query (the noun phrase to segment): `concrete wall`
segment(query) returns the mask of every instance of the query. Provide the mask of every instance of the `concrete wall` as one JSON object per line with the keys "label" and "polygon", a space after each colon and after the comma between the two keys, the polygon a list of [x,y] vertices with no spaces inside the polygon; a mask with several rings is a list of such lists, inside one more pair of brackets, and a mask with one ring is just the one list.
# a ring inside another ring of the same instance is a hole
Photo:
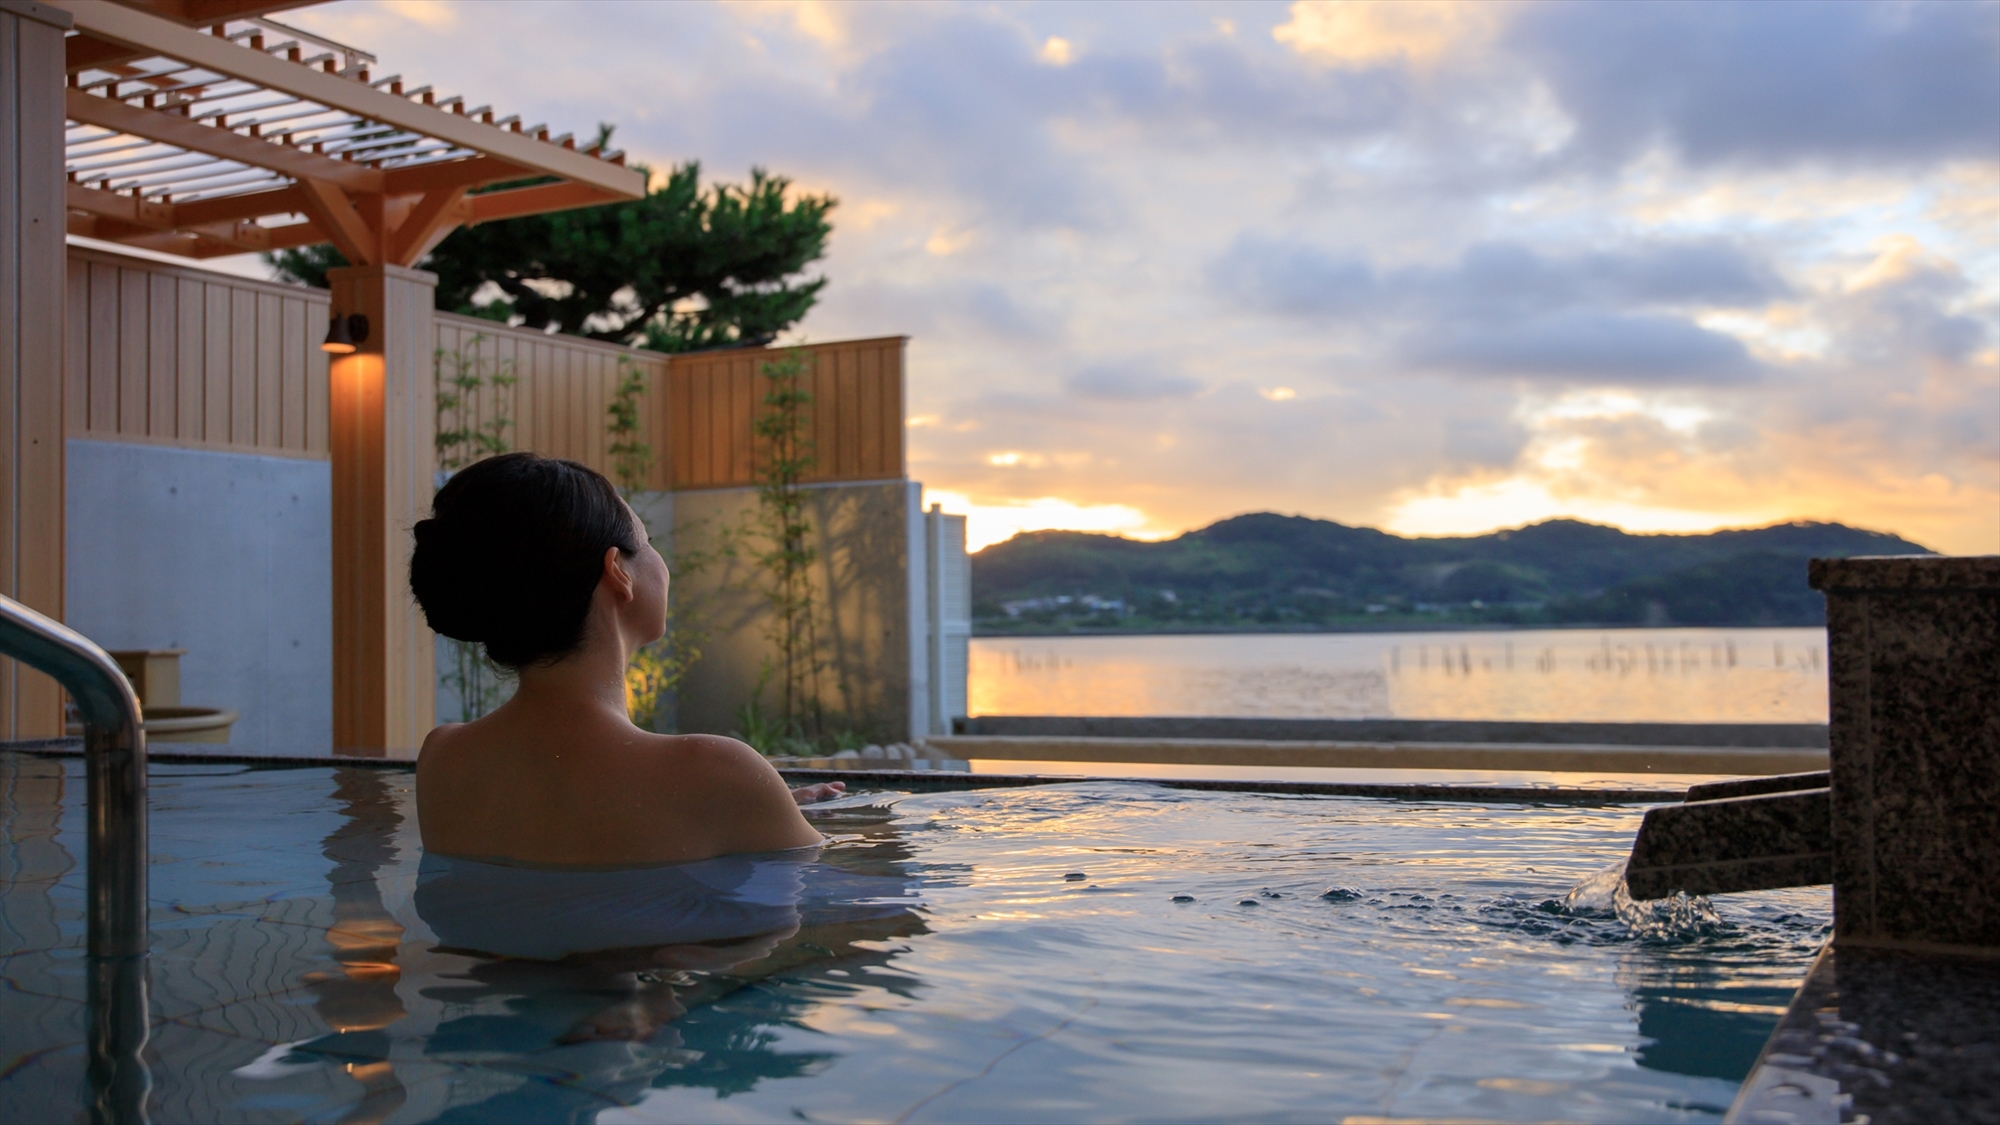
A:
{"label": "concrete wall", "polygon": [[[913,725],[913,703],[922,699],[923,631],[920,559],[913,564],[913,550],[921,552],[921,512],[915,483],[899,481],[811,486],[809,513],[818,538],[819,560],[815,575],[822,672],[821,697],[830,718],[875,740],[903,740],[925,731]],[[673,497],[674,547],[712,555],[701,571],[674,575],[675,604],[696,615],[707,635],[702,657],[682,683],[676,700],[679,731],[729,733],[739,728],[739,710],[752,699],[771,646],[765,635],[767,608],[757,589],[759,574],[743,550],[735,558],[713,556],[733,529],[742,528],[757,506],[754,488],[681,491]],[[768,713],[778,697],[772,688],[765,695]]]}
{"label": "concrete wall", "polygon": [[[107,648],[183,648],[183,701],[241,711],[233,744],[309,752],[331,748],[330,465],[324,460],[251,455],[136,443],[71,439],[68,443],[66,610],[69,622]],[[876,740],[903,740],[931,732],[927,541],[935,534],[913,481],[810,486],[811,518],[817,533],[821,690],[830,719]],[[694,614],[706,633],[702,657],[682,684],[663,729],[731,733],[771,650],[751,544],[738,538],[738,557],[716,556],[700,571],[676,570],[672,595],[678,610]],[[756,511],[756,491],[748,488],[642,493],[633,498],[663,551],[715,552]],[[446,650],[439,646],[437,704],[440,720],[458,719],[462,705],[444,679]],[[963,664],[947,661],[947,699],[963,700]]]}
{"label": "concrete wall", "polygon": [[972,630],[970,561],[966,546],[966,516],[946,514],[935,504],[924,516],[925,588],[925,645],[928,661],[926,700],[927,718],[920,725],[925,733],[944,736],[953,733],[952,723],[968,714],[967,687],[969,664],[969,642]]}
{"label": "concrete wall", "polygon": [[277,750],[325,751],[331,748],[331,620],[330,465],[325,460],[228,453],[147,444],[72,440],[67,443],[66,538],[66,621],[105,648],[186,648],[182,663],[183,702],[238,710],[243,715],[230,741]]}

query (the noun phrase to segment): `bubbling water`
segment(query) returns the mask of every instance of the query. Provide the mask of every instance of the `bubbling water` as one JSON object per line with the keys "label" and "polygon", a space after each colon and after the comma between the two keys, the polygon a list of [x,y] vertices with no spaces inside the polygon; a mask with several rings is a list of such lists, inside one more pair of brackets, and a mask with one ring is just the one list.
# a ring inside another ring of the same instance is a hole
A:
{"label": "bubbling water", "polygon": [[1626,926],[1632,937],[1642,940],[1675,941],[1712,935],[1727,925],[1706,897],[1677,892],[1669,897],[1646,901],[1635,900],[1631,895],[1625,877],[1625,863],[1621,861],[1589,877],[1568,892],[1561,905],[1564,912],[1579,916],[1614,916]]}

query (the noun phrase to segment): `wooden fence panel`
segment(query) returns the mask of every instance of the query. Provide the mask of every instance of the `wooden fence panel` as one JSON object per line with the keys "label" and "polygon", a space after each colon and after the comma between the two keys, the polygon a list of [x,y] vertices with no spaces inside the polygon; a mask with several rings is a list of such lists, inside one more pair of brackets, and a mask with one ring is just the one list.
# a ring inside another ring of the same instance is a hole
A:
{"label": "wooden fence panel", "polygon": [[232,287],[229,296],[230,333],[229,386],[230,403],[228,440],[231,444],[257,447],[256,411],[257,399],[257,340],[256,293]]}
{"label": "wooden fence panel", "polygon": [[68,432],[74,437],[145,442],[263,454],[326,457],[326,358],[312,329],[326,320],[329,299],[324,291],[259,282],[76,247],[69,249]]}
{"label": "wooden fence panel", "polygon": [[[511,363],[516,380],[510,446],[578,460],[612,476],[615,472],[607,426],[623,363],[639,365],[648,375],[640,401],[641,439],[653,448],[649,487],[656,489],[739,487],[755,484],[758,452],[752,426],[765,394],[764,365],[783,356],[779,349],[743,349],[674,357],[439,313],[438,346],[446,351],[472,350],[496,363]],[[807,478],[814,482],[898,479],[904,474],[902,337],[806,346],[811,427],[819,465]]]}
{"label": "wooden fence panel", "polygon": [[[66,426],[72,436],[319,458],[328,457],[328,360],[317,344],[330,307],[326,291],[254,281],[73,246],[69,252]],[[739,349],[674,357],[440,312],[433,320],[439,353],[476,355],[485,374],[507,370],[516,382],[504,391],[489,388],[472,396],[471,421],[482,426],[506,417],[509,446],[578,460],[615,478],[608,413],[624,371],[635,365],[645,374],[637,438],[654,452],[645,486],[653,490],[743,487],[755,484],[759,453],[752,427],[767,389],[762,367],[785,356],[784,349]],[[904,475],[903,337],[806,345],[810,426],[819,465],[807,478],[814,482],[898,479]]]}
{"label": "wooden fence panel", "polygon": [[116,368],[118,359],[117,269],[93,263],[89,270],[90,282],[87,292],[89,332],[86,342],[90,350],[86,353],[88,394],[85,423],[93,430],[108,434],[118,433]]}
{"label": "wooden fence panel", "polygon": [[[898,479],[905,475],[903,408],[903,337],[808,345],[801,349],[808,368],[807,388],[813,399],[807,409],[817,466],[805,479],[814,483]],[[668,412],[674,488],[683,489],[739,487],[755,484],[760,453],[752,427],[766,392],[765,364],[784,359],[785,349],[743,349],[674,357],[669,368]]]}
{"label": "wooden fence panel", "polygon": [[520,363],[520,376],[532,391],[522,398],[522,414],[518,421],[521,436],[517,443],[521,448],[539,450],[555,448],[554,430],[561,417],[554,398],[557,384],[554,375],[536,362],[542,342],[531,340],[515,340],[515,350]]}
{"label": "wooden fence panel", "polygon": [[190,436],[196,441],[226,446],[229,440],[230,381],[229,376],[230,347],[230,309],[229,290],[223,285],[203,283],[202,288],[203,328],[203,363],[204,409],[201,427]]}
{"label": "wooden fence panel", "polygon": [[276,296],[259,292],[254,299],[254,322],[256,327],[254,368],[255,412],[254,443],[262,447],[283,448],[280,380],[282,365],[279,353],[283,335],[281,306]]}
{"label": "wooden fence panel", "polygon": [[204,311],[205,288],[199,280],[183,277],[171,278],[175,287],[176,320],[171,332],[176,344],[173,363],[176,382],[175,434],[203,433],[205,417],[204,371],[205,327]]}
{"label": "wooden fence panel", "polygon": [[147,392],[150,288],[148,276],[141,271],[119,270],[116,277],[117,337],[116,428],[121,435],[137,437],[146,435],[149,412]]}
{"label": "wooden fence panel", "polygon": [[451,355],[477,356],[485,376],[504,368],[516,379],[510,395],[482,392],[475,413],[481,425],[503,417],[511,420],[505,436],[510,447],[578,461],[616,479],[608,432],[609,409],[624,371],[635,365],[645,374],[647,386],[640,399],[638,441],[652,446],[655,460],[643,486],[652,491],[670,488],[669,433],[663,412],[668,356],[575,337],[548,334],[471,317],[439,312],[434,320],[442,372],[449,374]]}
{"label": "wooden fence panel", "polygon": [[151,274],[143,278],[147,284],[150,314],[146,323],[147,370],[145,382],[149,394],[145,433],[178,433],[179,382],[177,368],[180,352],[177,336],[179,328],[178,293],[175,278],[159,274]]}
{"label": "wooden fence panel", "polygon": [[89,306],[90,277],[87,263],[81,265],[72,260],[67,268],[65,310],[65,376],[63,429],[65,433],[79,432],[88,427],[89,392],[88,371],[89,343],[92,325],[88,312]]}
{"label": "wooden fence panel", "polygon": [[280,395],[279,412],[279,441],[287,450],[302,451],[306,449],[307,418],[306,400],[311,390],[304,363],[306,350],[312,346],[303,305],[296,302],[284,302],[279,311],[281,328],[277,349],[280,367],[277,380]]}

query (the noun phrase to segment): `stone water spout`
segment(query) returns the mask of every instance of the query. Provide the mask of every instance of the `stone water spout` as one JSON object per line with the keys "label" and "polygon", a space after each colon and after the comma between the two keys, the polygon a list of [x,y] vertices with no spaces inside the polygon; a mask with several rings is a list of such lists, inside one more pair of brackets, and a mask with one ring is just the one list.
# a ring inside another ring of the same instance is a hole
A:
{"label": "stone water spout", "polygon": [[1690,787],[1682,805],[1657,806],[1646,814],[1626,868],[1627,887],[1634,900],[1663,898],[1677,891],[1698,895],[1831,883],[1834,875],[1829,772],[1818,772],[1727,781]]}
{"label": "stone water spout", "polygon": [[1699,894],[1832,883],[1835,931],[1724,1120],[1767,1123],[2000,1121],[2000,917],[2000,661],[2000,556],[1814,559],[1809,584],[1827,594],[1831,768],[1827,773],[1748,779],[1691,788],[1682,804],[1649,810],[1626,868],[1629,891],[1641,900],[1682,891]]}
{"label": "stone water spout", "polygon": [[1808,580],[1828,596],[1830,772],[1737,780],[1690,788],[1682,805],[1657,807],[1647,813],[1626,868],[1629,892],[1639,899],[1833,883],[1836,937],[1839,944],[1982,950],[2000,946],[2000,886],[1990,874],[2000,867],[2000,556],[1958,557],[1914,556],[1813,560]]}

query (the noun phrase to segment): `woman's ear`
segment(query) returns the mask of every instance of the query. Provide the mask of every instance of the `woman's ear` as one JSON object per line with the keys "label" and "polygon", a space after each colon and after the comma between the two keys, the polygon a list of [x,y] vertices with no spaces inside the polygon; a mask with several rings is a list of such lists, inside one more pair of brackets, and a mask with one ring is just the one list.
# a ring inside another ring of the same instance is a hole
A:
{"label": "woman's ear", "polygon": [[632,601],[635,596],[635,582],[623,559],[619,548],[615,546],[606,549],[601,583],[607,587],[620,604]]}

